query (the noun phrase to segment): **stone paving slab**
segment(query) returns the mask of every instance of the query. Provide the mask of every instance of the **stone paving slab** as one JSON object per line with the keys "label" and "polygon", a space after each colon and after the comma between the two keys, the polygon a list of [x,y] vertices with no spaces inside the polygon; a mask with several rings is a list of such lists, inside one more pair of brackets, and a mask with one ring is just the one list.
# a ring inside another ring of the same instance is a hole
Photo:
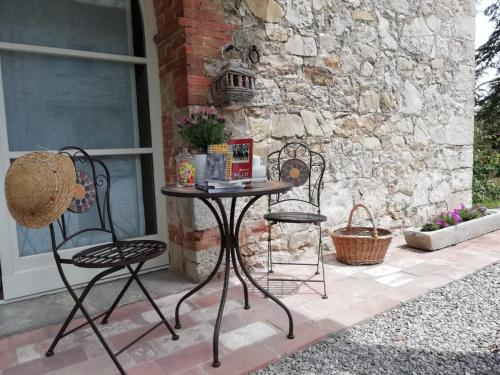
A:
{"label": "stone paving slab", "polygon": [[[129,374],[163,375],[168,374],[244,374],[261,368],[287,354],[298,351],[332,334],[404,303],[500,260],[500,230],[437,252],[427,252],[407,248],[402,237],[395,237],[383,264],[371,266],[346,266],[336,261],[334,254],[328,254],[325,267],[329,299],[321,299],[322,285],[293,282],[273,283],[270,290],[291,309],[295,325],[295,340],[286,339],[287,323],[285,311],[250,287],[250,310],[243,310],[243,292],[236,279],[232,278],[220,338],[220,358],[222,365],[217,369],[211,368],[213,326],[220,296],[221,282],[217,280],[190,298],[181,312],[182,329],[177,330],[181,340],[173,341],[164,327],[158,329],[122,354],[119,358]],[[8,337],[0,340],[0,375],[116,374],[116,369],[91,331],[84,328],[61,341],[53,357],[45,358],[44,353],[58,329],[58,325],[51,325]],[[138,302],[118,308],[107,326],[103,326],[103,332],[115,350],[156,322],[152,309],[146,302]],[[172,323],[175,303],[182,293],[156,299],[160,307]],[[303,268],[286,267],[286,272],[303,274]],[[265,286],[265,273],[255,271],[254,275]],[[285,271],[278,268],[277,273]]]}

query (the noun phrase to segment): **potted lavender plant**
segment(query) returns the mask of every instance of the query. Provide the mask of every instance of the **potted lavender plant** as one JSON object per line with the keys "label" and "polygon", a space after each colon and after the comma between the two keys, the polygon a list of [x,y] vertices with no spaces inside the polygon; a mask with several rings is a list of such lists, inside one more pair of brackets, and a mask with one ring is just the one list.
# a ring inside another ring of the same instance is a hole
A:
{"label": "potted lavender plant", "polygon": [[409,228],[404,230],[404,236],[407,244],[412,247],[427,250],[437,250],[481,235],[495,230],[500,229],[500,210],[487,210],[480,206],[475,206],[467,209],[463,204],[458,208],[444,212],[432,218],[424,225],[420,228]]}
{"label": "potted lavender plant", "polygon": [[207,149],[210,144],[217,144],[226,143],[228,137],[225,128],[226,122],[224,117],[218,114],[214,107],[200,107],[188,116],[181,117],[177,123],[179,133],[186,142],[193,148],[196,153],[193,162],[195,167],[196,181],[200,183],[204,182],[205,178],[207,155]]}

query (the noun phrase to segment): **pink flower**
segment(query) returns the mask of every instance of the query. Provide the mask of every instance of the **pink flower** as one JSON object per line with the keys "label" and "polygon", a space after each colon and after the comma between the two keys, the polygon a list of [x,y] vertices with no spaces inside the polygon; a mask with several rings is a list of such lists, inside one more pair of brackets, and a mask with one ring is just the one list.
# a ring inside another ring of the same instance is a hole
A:
{"label": "pink flower", "polygon": [[209,116],[215,115],[217,114],[217,110],[212,106],[210,107],[198,107],[196,113],[199,114],[205,119]]}
{"label": "pink flower", "polygon": [[460,223],[462,221],[460,216],[459,213],[458,209],[455,209],[451,215],[451,216],[453,219],[455,223],[456,224]]}

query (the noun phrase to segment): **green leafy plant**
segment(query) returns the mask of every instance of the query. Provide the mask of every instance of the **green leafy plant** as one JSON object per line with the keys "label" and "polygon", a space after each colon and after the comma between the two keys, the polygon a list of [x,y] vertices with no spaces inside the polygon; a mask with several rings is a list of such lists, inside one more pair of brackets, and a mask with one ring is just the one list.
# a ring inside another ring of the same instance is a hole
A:
{"label": "green leafy plant", "polygon": [[460,208],[456,208],[450,211],[443,212],[430,220],[423,227],[422,225],[421,231],[424,232],[434,231],[451,226],[458,224],[462,222],[473,220],[486,215],[486,209],[479,205],[469,208],[467,208],[462,204]]}
{"label": "green leafy plant", "polygon": [[[473,201],[492,207],[500,207],[500,62],[500,1],[494,1],[484,12],[494,26],[494,30],[486,42],[476,50],[476,79],[475,100],[476,108],[475,119],[474,152],[473,197]],[[497,74],[491,79],[485,80],[485,73],[489,73],[494,70]]]}
{"label": "green leafy plant", "polygon": [[483,216],[486,214],[486,210],[483,206],[477,205],[474,206],[470,208],[462,208],[460,211],[460,215],[462,219],[463,222],[469,221]]}
{"label": "green leafy plant", "polygon": [[421,228],[422,233],[423,232],[425,232],[434,231],[442,228],[436,223],[432,221],[427,223]]}
{"label": "green leafy plant", "polygon": [[500,200],[500,148],[494,146],[500,137],[491,133],[483,121],[476,121],[475,127],[474,144],[473,188],[473,202],[497,201]]}
{"label": "green leafy plant", "polygon": [[226,122],[224,117],[219,115],[214,107],[201,107],[189,116],[183,116],[177,123],[180,135],[193,147],[206,154],[209,145],[225,143],[228,137],[225,130],[225,126]]}

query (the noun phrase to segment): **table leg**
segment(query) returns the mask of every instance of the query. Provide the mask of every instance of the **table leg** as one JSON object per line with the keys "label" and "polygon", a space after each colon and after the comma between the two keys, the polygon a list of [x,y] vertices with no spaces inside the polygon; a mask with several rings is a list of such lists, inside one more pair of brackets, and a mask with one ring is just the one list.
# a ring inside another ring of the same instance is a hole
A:
{"label": "table leg", "polygon": [[[245,305],[244,309],[250,309],[248,292],[248,288],[246,283],[238,269],[237,260],[236,261],[235,251],[234,240],[231,245],[231,257],[232,261],[233,269],[237,277],[241,283],[243,288]],[[230,233],[233,239],[234,239],[234,232],[235,216],[236,198],[233,198],[231,203],[230,220]]]}
{"label": "table leg", "polygon": [[[219,199],[214,199],[219,208],[222,219],[222,226],[218,227],[224,232],[224,236],[221,239],[221,243],[224,243],[225,255],[225,269],[222,293],[215,325],[213,339],[213,362],[212,366],[217,368],[221,365],[218,356],[218,349],[220,329],[227,295],[229,282],[229,275],[231,260],[231,245],[232,240],[226,213],[222,201]],[[218,222],[220,226],[220,218]]]}
{"label": "table leg", "polygon": [[289,322],[289,329],[288,338],[293,340],[293,320],[290,312],[286,306],[278,299],[272,295],[263,288],[255,281],[246,268],[240,252],[238,237],[242,220],[245,214],[250,207],[259,197],[254,197],[249,201],[240,214],[236,222],[235,217],[236,198],[232,199],[230,214],[229,219],[224,206],[220,198],[213,198],[218,207],[218,211],[206,198],[200,198],[210,210],[216,219],[219,228],[221,240],[221,245],[219,257],[216,265],[207,279],[183,296],[176,306],[175,316],[176,322],[175,328],[181,328],[179,317],[179,310],[182,302],[205,286],[216,274],[221,264],[223,258],[225,255],[225,262],[223,288],[214,330],[213,341],[213,367],[220,367],[220,362],[218,356],[218,350],[220,329],[229,285],[229,279],[230,265],[232,264],[236,275],[241,282],[244,291],[245,303],[245,309],[250,308],[248,296],[248,288],[245,281],[239,271],[238,264],[243,272],[251,283],[265,295],[271,299],[284,309],[288,316]]}
{"label": "table leg", "polygon": [[258,284],[248,271],[242,258],[239,246],[239,232],[242,220],[247,210],[251,207],[254,202],[260,198],[260,195],[251,199],[243,209],[237,221],[235,232],[235,250],[237,257],[239,263],[243,272],[251,283],[267,297],[268,297],[280,306],[286,313],[288,317],[289,323],[289,332],[286,338],[292,339],[294,338],[293,327],[293,319],[291,314],[288,308],[277,298],[270,293],[264,288]]}
{"label": "table leg", "polygon": [[245,281],[241,275],[238,269],[237,260],[237,258],[235,254],[235,247],[231,248],[231,257],[234,271],[236,275],[240,281],[243,287],[245,304],[244,309],[246,310],[250,309],[249,299],[248,294],[248,289],[247,285]]}
{"label": "table leg", "polygon": [[205,199],[201,199],[208,207],[212,212],[216,219],[219,227],[221,240],[221,244],[219,256],[216,265],[208,277],[200,284],[191,290],[182,297],[179,301],[176,306],[175,313],[175,328],[179,329],[182,327],[180,322],[179,313],[180,307],[182,303],[188,298],[208,284],[211,280],[216,274],[221,264],[224,254],[225,250],[224,233],[224,228],[222,224],[221,220],[217,212],[213,206]]}

